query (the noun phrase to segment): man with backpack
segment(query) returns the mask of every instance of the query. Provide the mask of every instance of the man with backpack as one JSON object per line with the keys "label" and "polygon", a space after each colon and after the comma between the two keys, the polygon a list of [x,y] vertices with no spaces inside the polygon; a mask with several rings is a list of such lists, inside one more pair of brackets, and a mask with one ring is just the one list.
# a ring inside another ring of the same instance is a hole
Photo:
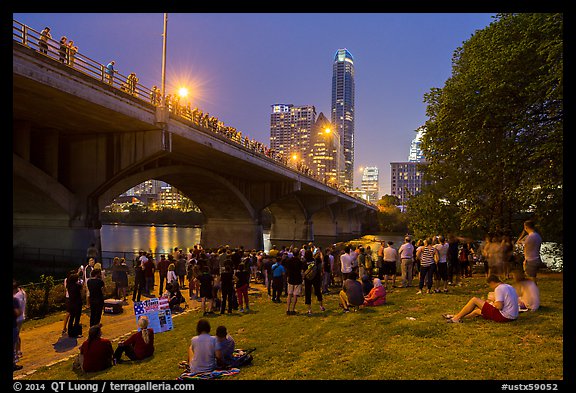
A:
{"label": "man with backpack", "polygon": [[322,294],[321,290],[322,278],[322,273],[323,255],[319,248],[313,256],[313,260],[306,262],[307,266],[304,274],[305,304],[308,305],[308,316],[312,315],[311,305],[312,289],[314,287],[314,292],[320,305],[320,310],[324,311]]}

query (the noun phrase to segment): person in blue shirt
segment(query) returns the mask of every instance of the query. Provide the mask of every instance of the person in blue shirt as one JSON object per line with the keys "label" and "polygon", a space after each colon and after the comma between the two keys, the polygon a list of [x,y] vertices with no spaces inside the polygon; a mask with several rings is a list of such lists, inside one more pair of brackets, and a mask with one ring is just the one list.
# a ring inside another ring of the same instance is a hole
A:
{"label": "person in blue shirt", "polygon": [[105,70],[104,70],[107,76],[107,80],[109,84],[113,84],[113,80],[114,74],[116,71],[114,68],[115,62],[113,59],[106,67]]}
{"label": "person in blue shirt", "polygon": [[285,268],[283,266],[278,258],[276,258],[276,262],[272,265],[271,269],[272,275],[272,301],[276,303],[281,303],[280,296],[282,292],[283,286],[283,279],[286,272]]}

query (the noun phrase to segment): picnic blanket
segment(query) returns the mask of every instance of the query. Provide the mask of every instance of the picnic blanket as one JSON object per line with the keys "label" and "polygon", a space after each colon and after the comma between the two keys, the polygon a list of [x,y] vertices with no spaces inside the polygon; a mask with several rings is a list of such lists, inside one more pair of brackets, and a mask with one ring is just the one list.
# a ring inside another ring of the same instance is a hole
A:
{"label": "picnic blanket", "polygon": [[191,373],[190,370],[189,363],[184,360],[179,363],[178,367],[185,370],[176,380],[189,380],[212,379],[216,379],[237,374],[240,372],[239,366],[250,364],[253,358],[250,353],[256,350],[256,348],[245,349],[247,350],[236,348],[232,354],[233,358],[232,366],[233,365],[238,367],[230,367],[226,369],[219,369],[207,372],[201,372]]}
{"label": "picnic blanket", "polygon": [[217,379],[237,374],[241,371],[237,368],[229,368],[231,369],[219,370],[215,370],[208,372],[200,372],[194,373],[188,372],[184,372],[176,379],[181,381],[186,380],[202,380]]}

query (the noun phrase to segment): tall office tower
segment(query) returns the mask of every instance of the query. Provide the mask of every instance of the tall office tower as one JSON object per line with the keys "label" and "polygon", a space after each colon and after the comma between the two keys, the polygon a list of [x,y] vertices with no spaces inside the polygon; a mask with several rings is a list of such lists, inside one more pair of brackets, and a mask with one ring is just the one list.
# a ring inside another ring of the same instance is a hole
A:
{"label": "tall office tower", "polygon": [[353,189],[354,165],[354,96],[355,92],[354,73],[354,59],[350,52],[346,49],[338,49],[334,57],[332,84],[332,93],[331,122],[340,135],[345,160],[344,169],[341,178],[344,186],[349,189]]}
{"label": "tall office tower", "polygon": [[340,143],[340,136],[337,131],[321,111],[312,129],[308,158],[309,166],[315,175],[320,179],[335,186],[338,182],[339,174],[341,173],[344,160],[343,154]]}
{"label": "tall office tower", "polygon": [[421,148],[420,149],[422,135],[426,130],[424,126],[422,126],[417,129],[417,136],[413,139],[411,143],[409,157],[408,162],[424,162],[424,157]]}
{"label": "tall office tower", "polygon": [[316,120],[316,109],[313,105],[295,106],[291,104],[274,104],[272,106],[270,136],[270,147],[278,152],[282,152],[290,157],[294,156],[299,160],[304,160],[308,166],[307,159],[308,155],[312,128]]}
{"label": "tall office tower", "polygon": [[377,167],[365,167],[363,171],[361,186],[361,189],[365,192],[368,201],[376,203],[379,197],[379,173]]}

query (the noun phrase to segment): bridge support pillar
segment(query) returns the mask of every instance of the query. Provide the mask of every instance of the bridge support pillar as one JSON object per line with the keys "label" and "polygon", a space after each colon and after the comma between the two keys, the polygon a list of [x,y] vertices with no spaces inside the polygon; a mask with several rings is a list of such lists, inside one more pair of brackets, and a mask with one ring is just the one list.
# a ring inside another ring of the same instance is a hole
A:
{"label": "bridge support pillar", "polygon": [[307,219],[305,220],[299,220],[292,218],[279,218],[273,216],[270,232],[270,241],[277,246],[294,244],[296,246],[300,246],[304,243],[307,243],[314,240],[314,230],[312,221]]}
{"label": "bridge support pillar", "polygon": [[205,248],[212,248],[220,246],[228,245],[233,248],[243,245],[245,249],[253,249],[262,250],[264,246],[263,243],[263,232],[261,223],[253,220],[239,219],[208,219],[202,227],[201,236],[201,245]]}

